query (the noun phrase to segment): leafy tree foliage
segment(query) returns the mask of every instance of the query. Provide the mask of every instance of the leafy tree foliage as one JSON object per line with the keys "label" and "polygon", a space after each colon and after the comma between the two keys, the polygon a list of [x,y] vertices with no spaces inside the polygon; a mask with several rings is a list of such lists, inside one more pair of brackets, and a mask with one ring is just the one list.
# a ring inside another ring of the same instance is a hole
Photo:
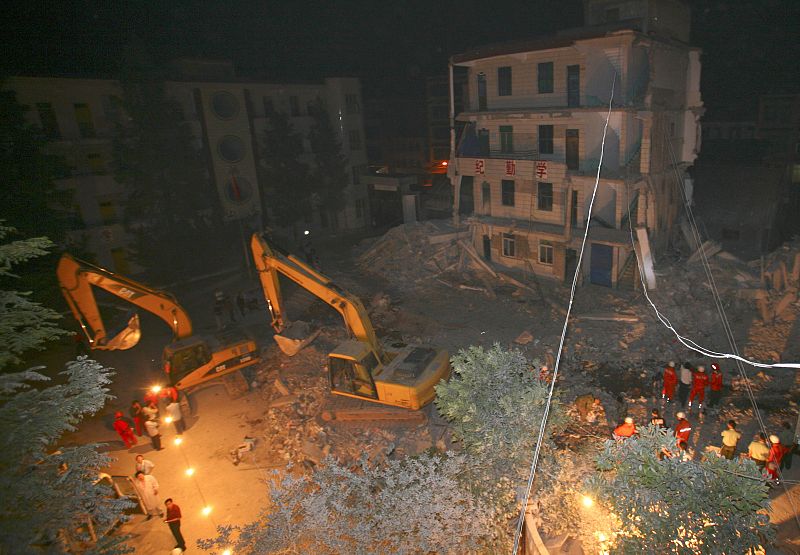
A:
{"label": "leafy tree foliage", "polygon": [[475,499],[461,479],[469,465],[464,455],[424,455],[392,461],[380,466],[369,466],[364,460],[356,470],[343,466],[329,458],[309,476],[296,478],[287,473],[279,483],[270,483],[270,508],[255,522],[242,526],[221,526],[219,538],[200,542],[204,549],[231,547],[235,553],[250,554],[264,553],[285,554],[392,554],[403,555],[436,553],[457,554],[482,551],[483,540],[491,536],[493,514]]}
{"label": "leafy tree foliage", "polygon": [[664,455],[679,452],[675,439],[670,431],[650,425],[640,431],[638,437],[619,442],[608,441],[597,462],[602,475],[589,478],[587,488],[594,491],[597,498],[620,519],[620,526],[609,539],[608,546],[615,553],[667,553],[682,554],[747,553],[771,539],[774,534],[767,513],[769,504],[768,489],[752,460],[731,460],[713,456],[697,461],[681,461],[680,457]]}
{"label": "leafy tree foliage", "polygon": [[[436,404],[442,416],[450,421],[454,436],[462,441],[471,461],[466,477],[484,501],[499,516],[497,533],[506,543],[513,539],[513,524],[520,511],[516,491],[526,485],[528,472],[548,394],[548,383],[539,380],[538,361],[529,361],[518,351],[505,349],[496,344],[489,350],[475,346],[462,350],[452,358],[453,376],[450,381],[436,386]],[[559,403],[555,399],[551,408],[545,443],[546,448],[552,448],[550,437],[564,426],[565,418]]]}
{"label": "leafy tree foliage", "polygon": [[294,131],[287,115],[281,112],[275,112],[269,115],[268,126],[263,136],[262,161],[260,169],[265,187],[261,192],[262,206],[262,214],[271,214],[279,226],[285,227],[294,223],[310,212],[311,181],[308,166],[300,160],[303,150],[302,137]]}
{"label": "leafy tree foliage", "polygon": [[329,114],[321,99],[317,99],[315,103],[309,109],[314,121],[309,136],[315,164],[311,174],[314,194],[318,198],[321,209],[334,211],[342,208],[345,204],[344,193],[349,179],[346,169],[346,160],[342,153],[341,145],[337,136],[335,129],[331,123]]}
{"label": "leafy tree foliage", "polygon": [[[95,362],[83,357],[68,364],[58,384],[44,387],[49,378],[34,370],[0,374],[0,499],[0,551],[11,553],[58,553],[87,539],[87,522],[92,521],[99,540],[91,549],[83,545],[84,551],[98,553],[120,553],[129,552],[121,542],[125,539],[107,537],[108,529],[120,516],[129,501],[112,499],[110,487],[95,483],[100,469],[109,465],[109,456],[98,453],[98,445],[58,448],[57,442],[65,432],[74,431],[82,417],[99,411],[109,397],[107,388],[112,373]],[[65,332],[58,330],[54,324],[58,314],[26,299],[26,294],[13,291],[0,291],[2,310],[0,329],[0,370],[19,361],[24,351],[37,347]],[[14,264],[42,255],[50,243],[45,237],[0,244],[0,273],[7,278]],[[0,238],[4,238],[11,228],[2,227]]]}

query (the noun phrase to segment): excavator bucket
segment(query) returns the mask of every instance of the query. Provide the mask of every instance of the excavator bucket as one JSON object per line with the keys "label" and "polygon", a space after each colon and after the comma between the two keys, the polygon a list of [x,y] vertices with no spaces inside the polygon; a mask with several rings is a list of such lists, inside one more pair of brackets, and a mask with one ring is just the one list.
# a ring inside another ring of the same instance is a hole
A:
{"label": "excavator bucket", "polygon": [[103,350],[125,350],[134,347],[139,341],[141,337],[141,333],[139,315],[135,312],[128,320],[126,325],[117,333],[113,336],[109,335],[109,339],[102,344],[104,345],[99,345],[95,348]]}
{"label": "excavator bucket", "polygon": [[283,353],[290,357],[295,355],[313,341],[319,334],[321,330],[317,330],[311,333],[308,323],[300,321],[296,321],[287,326],[282,334],[275,334],[273,338]]}

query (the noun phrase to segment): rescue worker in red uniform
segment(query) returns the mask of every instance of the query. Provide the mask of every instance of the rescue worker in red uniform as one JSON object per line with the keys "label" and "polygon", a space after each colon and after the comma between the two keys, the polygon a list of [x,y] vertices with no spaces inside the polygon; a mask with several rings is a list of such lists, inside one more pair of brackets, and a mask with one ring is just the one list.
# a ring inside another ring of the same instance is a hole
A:
{"label": "rescue worker in red uniform", "polygon": [[676,422],[674,432],[679,444],[683,444],[685,448],[688,447],[688,443],[691,433],[692,428],[691,425],[687,419],[685,413],[681,411],[676,414],[677,422]]}
{"label": "rescue worker in red uniform", "polygon": [[771,445],[766,465],[766,469],[772,480],[778,480],[779,476],[779,468],[786,450],[780,442],[780,438],[776,435],[770,435],[769,437]]}
{"label": "rescue worker in red uniform", "polygon": [[123,418],[123,413],[118,410],[115,414],[115,419],[113,426],[115,430],[123,441],[125,445],[128,449],[137,444],[137,440],[131,427]]}
{"label": "rescue worker in red uniform", "polygon": [[624,423],[615,428],[613,435],[614,439],[619,441],[631,437],[637,433],[636,427],[634,421],[632,417],[625,417]]}
{"label": "rescue worker in red uniform", "polygon": [[708,375],[706,374],[704,366],[699,366],[693,374],[692,388],[690,393],[688,406],[691,410],[695,397],[698,397],[698,405],[700,410],[702,410],[705,396],[705,390],[708,385]]}
{"label": "rescue worker in red uniform", "polygon": [[671,360],[665,368],[663,374],[663,380],[662,399],[666,399],[669,404],[673,399],[678,379],[675,369],[675,363]]}
{"label": "rescue worker in red uniform", "polygon": [[723,383],[723,377],[719,365],[712,363],[711,366],[712,371],[710,377],[709,404],[708,402],[709,407],[716,407],[721,399]]}

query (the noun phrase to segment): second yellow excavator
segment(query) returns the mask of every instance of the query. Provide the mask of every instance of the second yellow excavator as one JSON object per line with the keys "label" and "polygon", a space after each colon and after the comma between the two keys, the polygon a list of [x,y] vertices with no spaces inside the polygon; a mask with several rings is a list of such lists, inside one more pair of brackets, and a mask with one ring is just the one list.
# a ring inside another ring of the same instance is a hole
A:
{"label": "second yellow excavator", "polygon": [[416,410],[431,402],[435,396],[434,386],[450,377],[450,365],[447,351],[421,346],[407,345],[396,351],[387,350],[380,344],[364,307],[359,299],[335,285],[331,280],[292,255],[284,255],[274,250],[260,233],[252,235],[251,246],[255,263],[276,333],[281,334],[289,324],[284,315],[284,305],[280,289],[279,274],[284,275],[338,311],[354,338],[342,343],[329,354],[328,366],[331,391],[336,394],[393,406]]}
{"label": "second yellow excavator", "polygon": [[62,292],[74,316],[81,327],[92,350],[123,350],[136,346],[141,336],[138,314],[131,317],[121,331],[111,334],[107,332],[92,288],[96,287],[154,314],[167,323],[174,335],[174,341],[165,347],[162,356],[163,368],[171,385],[181,392],[187,393],[217,378],[228,377],[227,387],[246,388],[244,379],[232,380],[235,371],[261,361],[256,342],[237,331],[227,331],[208,337],[193,335],[192,323],[186,311],[170,293],[154,289],[130,279],[64,254],[58,264],[57,275]]}

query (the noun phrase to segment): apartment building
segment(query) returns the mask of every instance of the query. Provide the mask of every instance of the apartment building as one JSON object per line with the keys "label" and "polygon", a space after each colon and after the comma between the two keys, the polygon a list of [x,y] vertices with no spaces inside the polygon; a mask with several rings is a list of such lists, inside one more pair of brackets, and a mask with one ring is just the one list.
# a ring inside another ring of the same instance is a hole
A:
{"label": "apartment building", "polygon": [[[304,224],[327,233],[365,228],[370,222],[366,188],[357,181],[366,166],[360,81],[354,78],[329,78],[317,83],[272,83],[237,79],[229,62],[181,61],[176,80],[166,82],[167,91],[181,106],[184,117],[193,129],[197,147],[206,153],[209,178],[216,188],[223,217],[229,221],[240,221],[254,229],[260,229],[270,218],[268,203],[261,202],[260,191],[268,190],[268,184],[259,183],[259,170],[264,129],[271,113],[278,111],[287,113],[295,130],[303,136],[305,162],[313,161],[308,135],[314,122],[307,108],[319,98],[325,104],[346,159],[349,182],[344,192],[346,200],[343,210],[333,211],[317,205]],[[4,88],[15,91],[18,101],[29,108],[27,115],[30,123],[41,127],[52,141],[50,149],[65,158],[72,169],[72,176],[58,182],[58,186],[74,191],[76,227],[70,234],[71,240],[84,243],[87,249],[95,254],[99,264],[122,273],[136,273],[139,269],[131,266],[125,254],[131,239],[122,226],[126,190],[113,178],[112,145],[116,124],[123,118],[118,101],[122,94],[119,82],[111,79],[77,79],[50,77],[13,77],[6,81]]]}
{"label": "apartment building", "polygon": [[[452,146],[449,174],[454,186],[454,219],[470,226],[475,248],[493,262],[555,279],[571,281],[585,228],[591,228],[580,275],[592,283],[613,287],[633,283],[637,273],[633,247],[657,251],[668,243],[685,194],[691,195],[691,181],[685,171],[696,158],[700,145],[699,119],[703,112],[700,94],[700,52],[686,43],[689,33],[689,6],[680,0],[588,0],[584,3],[586,26],[530,40],[487,46],[453,56],[450,65],[468,68],[468,100],[456,119],[467,125]],[[590,219],[588,212],[601,155],[600,179]]]}

